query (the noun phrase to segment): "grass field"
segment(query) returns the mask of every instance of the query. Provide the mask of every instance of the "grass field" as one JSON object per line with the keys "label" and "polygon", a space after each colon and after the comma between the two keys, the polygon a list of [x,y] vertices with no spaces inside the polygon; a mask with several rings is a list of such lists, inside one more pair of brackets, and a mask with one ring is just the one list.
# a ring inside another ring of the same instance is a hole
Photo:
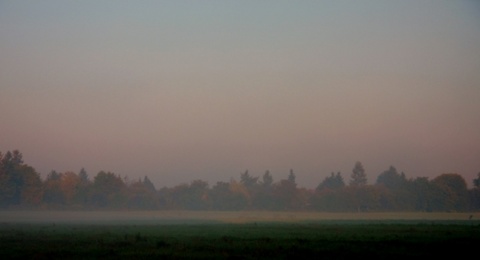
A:
{"label": "grass field", "polygon": [[273,212],[184,212],[180,211],[150,212],[0,212],[0,259],[85,259],[152,258],[239,259],[285,259],[297,257],[306,257],[344,259],[354,257],[392,258],[445,256],[449,255],[462,256],[477,253],[480,242],[480,222],[477,218],[478,214],[454,213],[431,214],[423,213],[378,213],[344,214]]}
{"label": "grass field", "polygon": [[440,222],[454,222],[467,224],[476,222],[480,223],[480,212],[469,213],[467,212],[460,213],[452,212],[380,212],[336,213],[312,212],[255,211],[0,211],[0,223],[72,223],[77,224],[82,223],[93,224],[91,223],[104,224],[146,224],[185,223],[234,223],[273,222],[290,223],[305,222],[352,221],[387,222],[403,221],[422,223],[431,221]]}

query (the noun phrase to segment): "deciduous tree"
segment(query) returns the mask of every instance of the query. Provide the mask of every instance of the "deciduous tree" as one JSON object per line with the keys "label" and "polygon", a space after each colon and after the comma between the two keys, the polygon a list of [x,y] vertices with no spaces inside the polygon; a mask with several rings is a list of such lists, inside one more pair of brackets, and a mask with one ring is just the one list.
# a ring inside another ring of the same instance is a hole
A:
{"label": "deciduous tree", "polygon": [[111,172],[100,171],[95,177],[93,182],[92,191],[92,201],[96,207],[104,207],[119,208],[123,207],[126,201],[126,185],[121,177]]}
{"label": "deciduous tree", "polygon": [[392,190],[396,190],[400,189],[405,188],[406,184],[407,184],[407,180],[404,173],[399,174],[394,166],[389,166],[391,167],[387,170],[381,173],[377,178],[376,184],[380,184],[385,186],[387,188]]}
{"label": "deciduous tree", "polygon": [[437,176],[432,182],[438,190],[436,194],[436,200],[439,205],[437,206],[443,206],[444,210],[451,211],[461,211],[466,209],[467,205],[467,187],[465,179],[461,175],[454,173],[447,173]]}
{"label": "deciduous tree", "polygon": [[63,206],[65,203],[65,195],[63,192],[61,185],[62,174],[58,173],[54,170],[52,170],[47,176],[45,181],[44,184],[44,188],[43,201],[50,206],[55,207]]}

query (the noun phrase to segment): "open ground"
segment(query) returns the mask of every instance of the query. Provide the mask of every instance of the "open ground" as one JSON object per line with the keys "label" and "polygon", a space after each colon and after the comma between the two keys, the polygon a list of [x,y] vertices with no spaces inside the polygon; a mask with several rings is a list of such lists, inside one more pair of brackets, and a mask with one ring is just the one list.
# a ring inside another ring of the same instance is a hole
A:
{"label": "open ground", "polygon": [[0,259],[41,259],[144,258],[159,257],[163,258],[228,259],[284,259],[298,257],[331,257],[338,259],[357,257],[385,258],[424,257],[451,255],[467,255],[475,252],[480,241],[480,214],[476,213],[356,213],[262,212],[130,211],[115,212],[111,211],[80,212],[60,211],[6,211],[0,213]]}

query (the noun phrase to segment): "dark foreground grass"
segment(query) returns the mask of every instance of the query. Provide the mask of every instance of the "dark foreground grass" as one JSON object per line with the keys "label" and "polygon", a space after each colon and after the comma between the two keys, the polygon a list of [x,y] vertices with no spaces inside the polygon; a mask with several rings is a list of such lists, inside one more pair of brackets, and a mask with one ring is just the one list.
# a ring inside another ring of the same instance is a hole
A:
{"label": "dark foreground grass", "polygon": [[194,224],[147,224],[143,225],[127,224],[104,225],[86,224],[32,224],[8,223],[0,224],[0,259],[153,259],[180,259],[184,258],[207,259],[289,259],[293,258],[338,259],[365,257],[380,259],[413,257],[454,256],[461,257],[476,253],[480,244],[480,224],[430,223],[383,223],[355,222],[307,223],[298,223]]}

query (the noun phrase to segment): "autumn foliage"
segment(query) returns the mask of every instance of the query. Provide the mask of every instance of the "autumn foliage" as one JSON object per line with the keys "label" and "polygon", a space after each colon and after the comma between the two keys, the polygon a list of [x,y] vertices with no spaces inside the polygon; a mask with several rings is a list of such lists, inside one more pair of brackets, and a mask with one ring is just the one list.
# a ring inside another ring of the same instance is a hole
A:
{"label": "autumn foliage", "polygon": [[143,179],[131,181],[114,173],[101,171],[91,178],[83,168],[77,173],[72,171],[62,172],[51,171],[43,180],[34,168],[24,163],[22,154],[18,150],[0,153],[0,208],[7,209],[102,209],[167,210],[171,209],[194,210],[250,210],[323,211],[342,212],[365,211],[466,211],[480,210],[480,174],[473,181],[474,186],[471,190],[462,176],[455,173],[444,173],[431,180],[425,177],[410,179],[403,173],[399,173],[393,166],[378,175],[375,184],[367,184],[367,175],[361,162],[356,162],[353,169],[347,186],[340,172],[332,173],[319,183],[316,189],[308,189],[297,186],[294,170],[276,183],[268,170],[262,177],[253,176],[247,171],[240,174],[240,180],[220,181],[211,186],[203,180],[196,180],[171,187],[163,187],[158,190],[146,175]]}

